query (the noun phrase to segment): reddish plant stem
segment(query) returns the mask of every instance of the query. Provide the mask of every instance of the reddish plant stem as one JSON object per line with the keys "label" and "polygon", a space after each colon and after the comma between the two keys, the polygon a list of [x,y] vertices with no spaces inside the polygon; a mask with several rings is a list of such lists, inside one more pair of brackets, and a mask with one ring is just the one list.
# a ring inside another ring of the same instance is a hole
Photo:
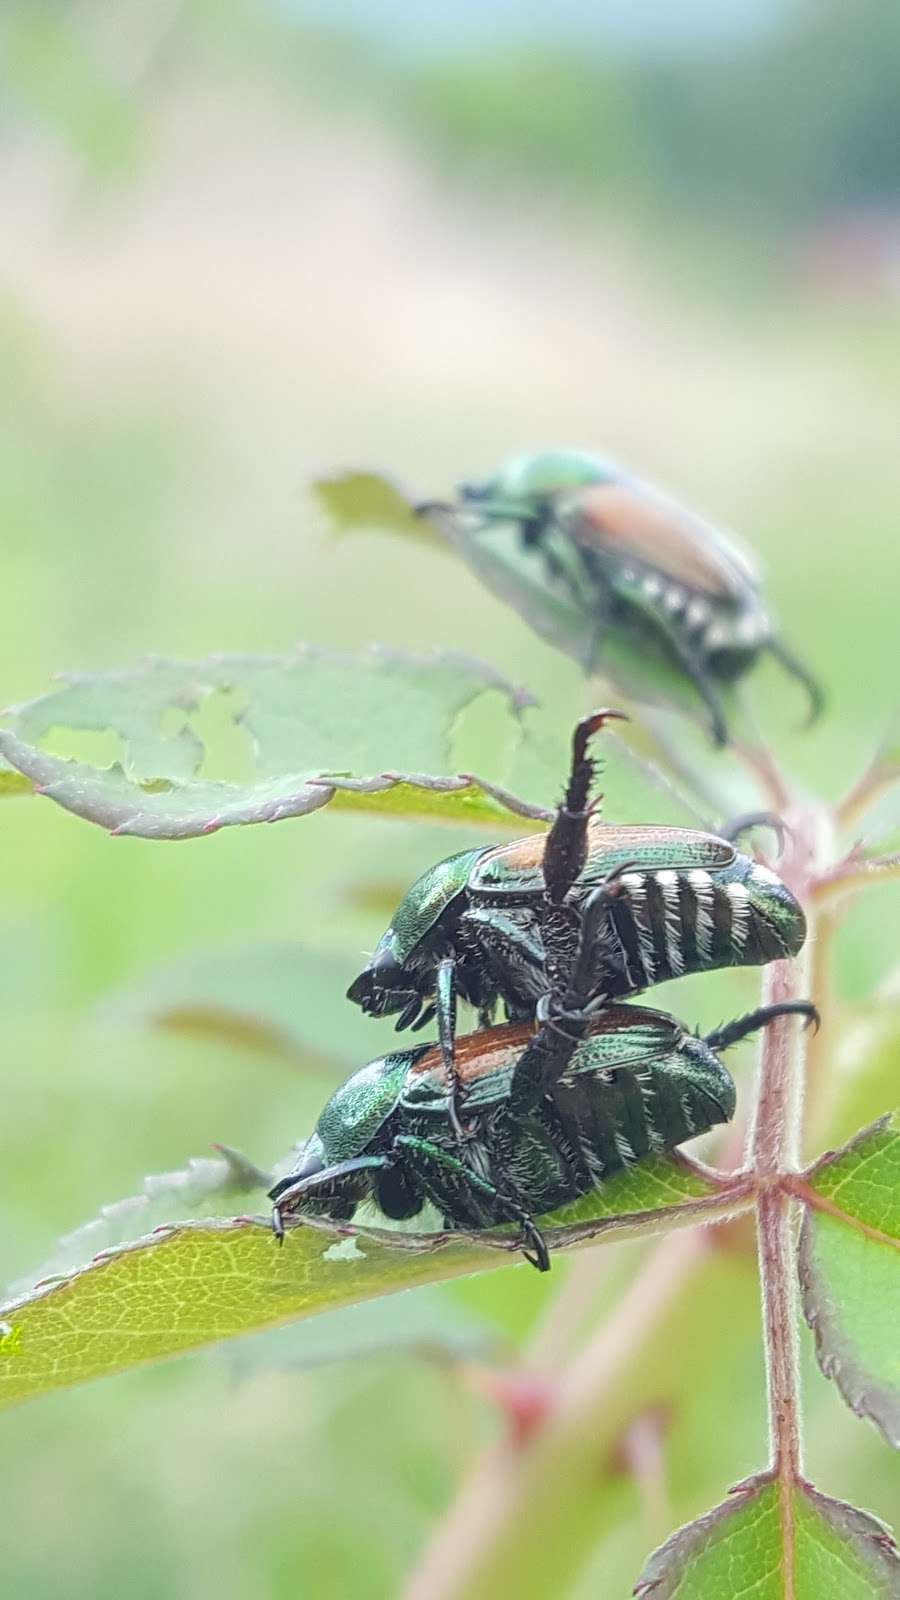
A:
{"label": "reddish plant stem", "polygon": [[[799,1164],[801,1138],[805,1037],[783,1017],[766,1031],[762,1045],[755,1116],[749,1147],[749,1163],[757,1188],[757,1232],[766,1364],[771,1473],[778,1487],[783,1559],[783,1592],[787,1600],[795,1594],[794,1571],[795,1557],[794,1492],[802,1470],[796,1292],[797,1274],[794,1205],[787,1183]],[[796,818],[785,875],[810,914],[810,889],[820,831],[815,815]],[[808,968],[781,961],[768,968],[764,983],[765,1003],[780,1003],[800,998]],[[813,920],[809,928],[807,948],[814,947],[816,932]]]}
{"label": "reddish plant stem", "polygon": [[[762,1045],[756,1118],[751,1139],[751,1164],[759,1189],[757,1201],[757,1231],[767,1368],[768,1405],[772,1472],[789,1485],[800,1471],[799,1386],[794,1295],[795,1267],[791,1200],[781,1181],[796,1164],[799,1133],[799,1041],[786,1018],[770,1027]],[[765,986],[766,1003],[777,1003],[797,998],[797,979],[789,963],[776,963],[769,969]]]}
{"label": "reddish plant stem", "polygon": [[758,1241],[767,1367],[768,1404],[772,1471],[781,1479],[794,1482],[800,1473],[801,1455],[799,1416],[799,1379],[797,1355],[795,1297],[793,1283],[795,1275],[794,1244],[790,1198],[782,1188],[775,1186],[760,1192],[757,1204]]}

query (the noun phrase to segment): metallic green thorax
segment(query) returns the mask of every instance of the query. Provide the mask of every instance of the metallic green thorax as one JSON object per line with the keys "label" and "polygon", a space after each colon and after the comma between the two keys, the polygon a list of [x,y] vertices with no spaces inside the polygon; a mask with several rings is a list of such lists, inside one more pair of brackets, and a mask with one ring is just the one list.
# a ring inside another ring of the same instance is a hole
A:
{"label": "metallic green thorax", "polygon": [[457,853],[432,866],[416,880],[398,905],[392,924],[380,941],[378,949],[388,945],[394,959],[402,965],[414,959],[417,948],[456,899],[466,888],[471,870],[481,852],[476,849]]}
{"label": "metallic green thorax", "polygon": [[397,1052],[365,1065],[335,1091],[320,1114],[316,1129],[328,1162],[338,1161],[359,1153],[377,1133],[398,1103],[411,1063],[411,1052]]}
{"label": "metallic green thorax", "polygon": [[618,471],[613,464],[594,452],[571,450],[552,450],[516,456],[507,461],[492,475],[480,484],[462,486],[462,499],[476,501],[490,516],[526,517],[534,513],[539,505],[550,496],[612,479]]}

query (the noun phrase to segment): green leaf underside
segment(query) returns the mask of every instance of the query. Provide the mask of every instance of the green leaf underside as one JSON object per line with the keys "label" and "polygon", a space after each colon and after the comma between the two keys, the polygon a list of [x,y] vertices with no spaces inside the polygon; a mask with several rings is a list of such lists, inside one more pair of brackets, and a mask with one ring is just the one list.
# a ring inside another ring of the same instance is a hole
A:
{"label": "green leaf underside", "polygon": [[[595,608],[574,595],[567,582],[551,573],[540,549],[525,547],[514,524],[495,522],[480,528],[476,518],[455,514],[451,507],[418,517],[412,511],[415,500],[390,479],[376,473],[355,471],[319,480],[312,486],[338,533],[371,527],[445,546],[448,542],[491,592],[515,609],[539,636],[574,659],[588,673],[597,672],[627,693],[704,718],[705,713],[692,683],[680,672],[668,651],[657,647],[645,632],[633,640],[612,629],[599,640]],[[730,718],[739,710],[732,686],[724,683],[719,692]]]}
{"label": "green leaf underside", "polygon": [[[483,1235],[493,1243],[442,1234],[419,1235],[362,1228],[339,1236],[335,1229],[299,1224],[291,1226],[280,1249],[265,1219],[248,1217],[179,1223],[102,1255],[81,1271],[43,1285],[0,1308],[8,1345],[0,1347],[0,1405],[15,1403],[53,1388],[64,1387],[383,1294],[515,1263],[516,1235],[506,1231]],[[719,1194],[701,1173],[680,1157],[659,1157],[641,1164],[556,1214],[545,1224],[551,1248],[574,1244],[596,1236],[620,1237],[734,1213],[750,1202]]]}
{"label": "green leaf underside", "polygon": [[208,1036],[241,1048],[249,1045],[302,1064],[321,1061],[356,1067],[371,1049],[368,1018],[348,1004],[343,996],[352,973],[344,960],[287,940],[269,940],[192,953],[145,975],[104,1005],[102,1015],[118,1025],[160,1027],[172,1031]]}
{"label": "green leaf underside", "polygon": [[[72,677],[61,688],[18,709],[11,728],[0,730],[0,754],[29,784],[71,811],[116,833],[153,838],[191,838],[223,827],[307,814],[335,800],[343,808],[511,824],[509,806],[520,815],[544,815],[486,782],[450,771],[452,732],[459,714],[484,692],[502,693],[514,718],[528,699],[482,662],[450,652],[414,656],[378,649],[352,654],[301,647],[284,657],[210,657],[198,662],[149,661],[132,670]],[[191,719],[216,694],[224,696],[230,728],[247,746],[241,753],[251,774],[233,783],[202,774],[207,751]],[[104,768],[51,754],[41,744],[56,728],[117,735],[124,743],[124,758]]]}
{"label": "green leaf underside", "polygon": [[891,1444],[900,1449],[900,1137],[900,1112],[862,1132],[839,1153],[824,1158],[808,1176],[808,1189],[822,1203],[806,1205],[800,1240],[800,1274],[804,1314],[814,1334],[819,1365],[855,1412],[874,1421]]}
{"label": "green leaf underside", "polygon": [[804,1482],[794,1485],[783,1505],[780,1485],[768,1476],[760,1476],[738,1487],[729,1500],[681,1530],[650,1557],[634,1593],[655,1600],[895,1600],[900,1590],[900,1560],[888,1530],[876,1519],[844,1503],[826,1497]]}

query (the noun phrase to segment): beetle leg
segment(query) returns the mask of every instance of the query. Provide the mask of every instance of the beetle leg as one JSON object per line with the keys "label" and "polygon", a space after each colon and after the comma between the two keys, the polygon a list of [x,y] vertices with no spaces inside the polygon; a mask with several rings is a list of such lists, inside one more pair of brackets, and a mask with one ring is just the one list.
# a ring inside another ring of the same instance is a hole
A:
{"label": "beetle leg", "polygon": [[590,894],[582,906],[578,944],[571,971],[568,992],[565,997],[564,1008],[567,1014],[583,1011],[591,997],[590,991],[595,979],[597,967],[597,949],[605,934],[608,915],[611,906],[624,892],[623,878],[639,864],[625,861],[611,870]]}
{"label": "beetle leg", "polygon": [[714,683],[701,656],[674,630],[665,630],[667,638],[673,647],[682,666],[710,713],[710,732],[714,743],[720,746],[728,744],[728,731],[723,708]]}
{"label": "beetle leg", "polygon": [[[445,1173],[490,1201],[507,1216],[508,1220],[520,1223],[525,1241],[533,1248],[534,1256],[523,1248],[525,1259],[539,1271],[550,1271],[549,1250],[545,1239],[527,1211],[489,1179],[476,1172],[452,1153],[426,1139],[411,1135],[396,1135],[394,1145],[414,1156],[433,1162]],[[440,1208],[446,1204],[439,1189],[428,1184],[427,1178],[420,1178],[423,1187]]]}
{"label": "beetle leg", "polygon": [[590,814],[590,793],[596,774],[596,762],[589,754],[590,739],[610,720],[628,720],[626,713],[604,707],[579,721],[574,731],[570,772],[565,792],[546,842],[543,860],[543,869],[547,896],[552,905],[560,905],[581,873],[587,857],[587,825]]}
{"label": "beetle leg", "polygon": [[703,1042],[715,1051],[725,1050],[749,1035],[769,1025],[778,1018],[787,1015],[800,1015],[806,1019],[806,1027],[813,1023],[817,1030],[820,1024],[819,1013],[815,1005],[807,1001],[787,1001],[759,1008],[714,1030],[705,1036]]}
{"label": "beetle leg", "polygon": [[732,843],[736,843],[742,834],[756,827],[765,827],[771,829],[776,836],[779,857],[783,854],[786,838],[792,832],[778,815],[770,811],[740,813],[720,829],[720,836]]}
{"label": "beetle leg", "polygon": [[454,1135],[460,1144],[467,1136],[467,1131],[460,1120],[458,1107],[459,1095],[459,1081],[455,1066],[454,1047],[456,1024],[456,1012],[455,963],[452,957],[445,957],[438,964],[435,983],[435,995],[439,1043],[444,1073],[448,1088],[448,1115]]}
{"label": "beetle leg", "polygon": [[824,702],[824,694],[822,688],[793,653],[776,637],[768,640],[768,649],[790,675],[797,679],[804,687],[809,698],[809,711],[806,725],[809,726],[816,721],[823,708]]}
{"label": "beetle leg", "polygon": [[485,975],[485,988],[488,980],[493,991],[490,1003],[483,1002],[479,1009],[479,1027],[490,1026],[493,1016],[495,994],[502,995],[509,1020],[526,1019],[533,1016],[535,1002],[545,987],[545,952],[535,918],[531,915],[504,913],[498,907],[470,906],[460,919],[460,928],[476,942]]}
{"label": "beetle leg", "polygon": [[588,825],[592,812],[591,791],[596,775],[596,763],[589,753],[590,739],[611,719],[627,720],[623,713],[603,708],[591,714],[575,725],[570,772],[564,795],[547,838],[543,853],[544,899],[540,923],[540,930],[545,952],[546,974],[550,990],[563,989],[568,985],[572,953],[577,941],[579,925],[578,912],[566,899],[583,871],[587,860]]}
{"label": "beetle leg", "polygon": [[714,743],[722,747],[728,743],[728,729],[722,704],[713,679],[709,672],[704,658],[693,641],[679,624],[677,618],[669,618],[650,606],[641,603],[632,591],[620,586],[617,593],[626,606],[631,607],[663,637],[675,656],[684,673],[690,680],[710,714],[710,732]]}

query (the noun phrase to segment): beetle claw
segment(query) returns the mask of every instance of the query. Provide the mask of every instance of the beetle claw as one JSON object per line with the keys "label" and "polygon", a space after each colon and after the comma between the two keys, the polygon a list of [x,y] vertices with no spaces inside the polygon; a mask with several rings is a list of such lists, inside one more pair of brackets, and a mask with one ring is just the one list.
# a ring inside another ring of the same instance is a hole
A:
{"label": "beetle claw", "polygon": [[783,855],[786,841],[790,837],[794,837],[791,828],[773,811],[764,811],[742,813],[730,820],[721,830],[721,837],[735,844],[742,834],[755,827],[765,827],[772,830],[777,839],[777,854],[779,858]]}

